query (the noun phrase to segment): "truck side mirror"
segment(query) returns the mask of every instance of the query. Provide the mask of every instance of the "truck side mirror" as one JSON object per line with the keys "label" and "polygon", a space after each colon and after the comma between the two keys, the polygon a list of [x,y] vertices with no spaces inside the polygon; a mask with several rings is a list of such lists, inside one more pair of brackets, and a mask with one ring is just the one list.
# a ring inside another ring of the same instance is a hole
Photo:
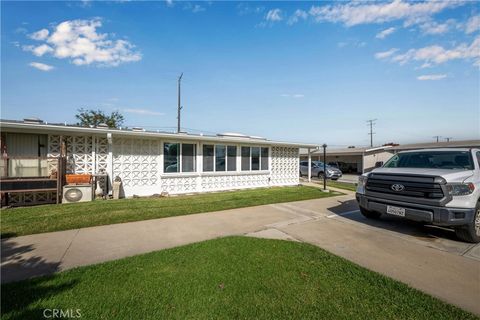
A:
{"label": "truck side mirror", "polygon": [[375,164],[375,168],[379,168],[383,166],[384,162],[382,161],[377,162]]}

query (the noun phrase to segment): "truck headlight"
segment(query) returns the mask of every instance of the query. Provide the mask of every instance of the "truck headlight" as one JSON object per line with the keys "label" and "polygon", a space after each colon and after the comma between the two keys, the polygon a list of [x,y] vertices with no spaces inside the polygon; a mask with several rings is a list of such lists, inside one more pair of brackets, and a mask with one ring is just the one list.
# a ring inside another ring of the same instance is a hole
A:
{"label": "truck headlight", "polygon": [[468,195],[474,192],[475,188],[474,184],[472,183],[466,183],[462,184],[447,184],[446,188],[447,188],[448,193],[452,196],[463,196]]}
{"label": "truck headlight", "polygon": [[368,179],[368,176],[365,176],[361,175],[363,176],[359,176],[359,180],[358,184],[362,186],[363,187],[365,187]]}

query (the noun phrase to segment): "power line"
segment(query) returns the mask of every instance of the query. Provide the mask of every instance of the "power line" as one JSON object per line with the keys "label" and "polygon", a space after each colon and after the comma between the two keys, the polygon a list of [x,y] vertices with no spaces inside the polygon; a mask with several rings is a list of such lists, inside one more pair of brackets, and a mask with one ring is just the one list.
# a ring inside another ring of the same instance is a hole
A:
{"label": "power line", "polygon": [[434,140],[435,138],[437,143],[438,143],[440,138],[442,137],[438,135],[437,136],[433,136]]}
{"label": "power line", "polygon": [[375,122],[379,119],[371,119],[367,120],[368,125],[369,123],[370,129],[370,134],[369,132],[370,138],[370,147],[373,147],[373,134],[374,136],[375,132],[373,132],[373,127],[375,124]]}

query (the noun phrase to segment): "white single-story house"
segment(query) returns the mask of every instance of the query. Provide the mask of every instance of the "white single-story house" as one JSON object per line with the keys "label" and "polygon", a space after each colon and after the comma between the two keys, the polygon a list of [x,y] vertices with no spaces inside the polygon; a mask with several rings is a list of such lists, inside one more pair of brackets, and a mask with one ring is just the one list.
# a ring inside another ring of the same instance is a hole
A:
{"label": "white single-story house", "polygon": [[[147,131],[141,128],[125,129],[113,129],[106,127],[86,127],[58,124],[51,124],[38,120],[27,119],[23,121],[0,120],[3,159],[13,159],[2,171],[2,177],[25,177],[49,175],[51,160],[60,156],[62,140],[66,148],[66,173],[83,174],[107,174],[110,185],[117,177],[121,180],[125,196],[139,195],[143,196],[162,193],[179,194],[261,187],[299,185],[299,148],[316,149],[318,145],[287,142],[273,141],[258,137],[229,133],[214,135],[209,135]],[[40,169],[36,157],[41,158]]]}

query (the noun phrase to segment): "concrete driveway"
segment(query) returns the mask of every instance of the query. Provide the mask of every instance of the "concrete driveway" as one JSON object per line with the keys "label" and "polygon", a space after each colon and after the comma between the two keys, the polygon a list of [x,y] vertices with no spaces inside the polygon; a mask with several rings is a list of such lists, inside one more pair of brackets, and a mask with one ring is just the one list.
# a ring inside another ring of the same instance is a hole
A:
{"label": "concrete driveway", "polygon": [[344,196],[254,207],[120,224],[33,235],[2,240],[2,282],[14,281],[82,266],[229,235],[243,235],[308,242],[365,267],[406,283],[416,288],[480,315],[480,246],[457,241],[453,232],[445,229],[423,226],[389,216],[377,221],[367,220],[360,215],[352,192]]}

